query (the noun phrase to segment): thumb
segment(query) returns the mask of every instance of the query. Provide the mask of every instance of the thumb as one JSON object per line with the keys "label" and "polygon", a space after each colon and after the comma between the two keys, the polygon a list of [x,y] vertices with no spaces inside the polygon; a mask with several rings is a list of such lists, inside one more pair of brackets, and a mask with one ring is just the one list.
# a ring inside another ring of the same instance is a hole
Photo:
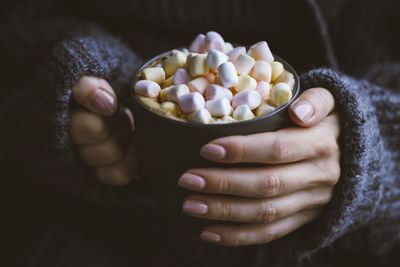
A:
{"label": "thumb", "polygon": [[107,81],[103,79],[95,77],[89,76],[83,76],[73,88],[72,91],[72,96],[74,100],[83,107],[96,113],[102,115],[108,116],[113,114],[117,109],[117,99],[113,89]]}
{"label": "thumb", "polygon": [[323,88],[312,88],[306,90],[301,94],[297,100],[293,102],[289,108],[289,116],[294,123],[299,126],[306,127],[310,127],[315,125],[321,122],[330,113],[334,110],[335,105],[335,101],[331,93],[327,89]]}

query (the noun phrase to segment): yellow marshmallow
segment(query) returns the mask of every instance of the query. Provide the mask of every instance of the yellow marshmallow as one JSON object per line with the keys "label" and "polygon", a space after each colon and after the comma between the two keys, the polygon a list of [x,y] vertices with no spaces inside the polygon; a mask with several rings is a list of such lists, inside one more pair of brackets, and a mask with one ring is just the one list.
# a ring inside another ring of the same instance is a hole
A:
{"label": "yellow marshmallow", "polygon": [[284,72],[284,68],[282,64],[282,63],[275,61],[271,63],[272,75],[272,81],[274,81]]}
{"label": "yellow marshmallow", "polygon": [[209,68],[207,62],[207,55],[205,54],[199,54],[195,55],[189,56],[187,60],[188,64],[189,72],[192,77],[207,76],[209,72]]}
{"label": "yellow marshmallow", "polygon": [[255,79],[248,75],[240,75],[238,79],[238,83],[236,87],[234,88],[236,92],[242,91],[245,90],[255,90],[257,86],[257,82]]}
{"label": "yellow marshmallow", "polygon": [[266,103],[261,104],[258,108],[257,108],[255,112],[257,116],[265,115],[270,113],[274,111],[275,109],[274,107]]}
{"label": "yellow marshmallow", "polygon": [[162,86],[165,88],[166,87],[168,87],[174,85],[174,76],[170,76],[169,78],[165,80]]}
{"label": "yellow marshmallow", "polygon": [[163,68],[159,67],[153,67],[151,68],[147,68],[142,71],[142,75],[143,79],[153,81],[159,84],[160,84],[164,83],[165,79],[165,72]]}
{"label": "yellow marshmallow", "polygon": [[162,103],[161,104],[161,108],[165,111],[175,116],[178,116],[178,108],[176,104],[172,102],[167,101]]}
{"label": "yellow marshmallow", "polygon": [[178,50],[174,50],[171,55],[165,59],[164,60],[162,64],[163,67],[167,75],[168,76],[169,76],[173,75],[176,71],[177,69],[185,67],[186,63],[187,57],[184,53]]}

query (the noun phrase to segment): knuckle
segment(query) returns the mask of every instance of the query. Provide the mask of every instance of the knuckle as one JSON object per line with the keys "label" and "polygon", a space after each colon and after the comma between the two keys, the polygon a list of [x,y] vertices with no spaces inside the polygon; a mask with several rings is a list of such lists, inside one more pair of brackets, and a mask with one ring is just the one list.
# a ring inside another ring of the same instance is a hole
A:
{"label": "knuckle", "polygon": [[291,150],[287,140],[281,136],[277,135],[275,138],[271,148],[272,150],[272,159],[275,161],[280,162],[286,159],[290,156]]}
{"label": "knuckle", "polygon": [[333,161],[328,164],[327,165],[327,173],[330,175],[327,175],[326,182],[327,184],[332,186],[336,185],[340,177],[341,173],[340,163],[335,161]]}
{"label": "knuckle", "polygon": [[262,236],[261,243],[266,244],[264,243],[268,243],[276,239],[276,235],[273,233],[268,229],[264,230],[261,236]]}
{"label": "knuckle", "polygon": [[339,150],[339,146],[338,143],[335,138],[330,138],[327,140],[332,140],[330,141],[324,141],[319,151],[319,155],[323,157],[331,157],[337,154]]}
{"label": "knuckle", "polygon": [[261,183],[258,188],[259,188],[260,192],[260,196],[265,198],[275,196],[280,193],[281,187],[281,181],[279,177],[278,177],[274,174],[268,174],[270,175],[265,175],[261,181]]}
{"label": "knuckle", "polygon": [[224,202],[220,202],[217,206],[217,217],[218,217],[223,220],[228,220],[231,216],[231,206]]}
{"label": "knuckle", "polygon": [[257,218],[257,222],[264,223],[268,223],[274,221],[279,217],[279,213],[278,209],[275,205],[268,201],[261,205],[261,209],[259,210]]}
{"label": "knuckle", "polygon": [[229,178],[224,172],[220,172],[218,176],[217,188],[218,192],[222,193],[226,193],[230,192],[230,185]]}
{"label": "knuckle", "polygon": [[239,162],[243,160],[245,158],[246,154],[246,147],[247,149],[246,140],[247,140],[245,136],[236,136],[234,137],[228,141],[227,146],[231,152],[228,157],[229,157],[231,161],[235,162]]}

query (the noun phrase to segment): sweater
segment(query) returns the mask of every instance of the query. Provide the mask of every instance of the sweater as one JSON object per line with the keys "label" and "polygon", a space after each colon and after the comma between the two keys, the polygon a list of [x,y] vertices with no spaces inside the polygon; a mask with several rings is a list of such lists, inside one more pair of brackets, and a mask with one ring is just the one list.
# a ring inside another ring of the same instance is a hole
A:
{"label": "sweater", "polygon": [[[0,101],[0,165],[6,179],[2,194],[7,230],[4,235],[10,251],[7,259],[17,266],[279,266],[393,266],[400,263],[397,253],[400,247],[400,169],[399,165],[400,101],[400,55],[395,38],[399,24],[397,15],[400,5],[396,1],[346,0],[331,10],[329,1],[302,0],[268,1],[221,0],[187,1],[182,0],[114,1],[35,1],[22,1],[5,4],[8,8],[0,23],[3,36],[0,41],[1,62]],[[284,238],[267,244],[238,248],[224,247],[201,241],[180,240],[168,230],[168,225],[160,214],[145,181],[118,188],[101,185],[79,160],[68,137],[67,128],[71,107],[71,88],[82,75],[96,75],[109,81],[121,99],[125,97],[135,71],[145,59],[166,50],[187,45],[196,33],[215,30],[234,43],[248,44],[266,39],[273,51],[292,64],[301,75],[302,88],[325,87],[334,95],[341,120],[341,176],[332,200],[321,217]]]}

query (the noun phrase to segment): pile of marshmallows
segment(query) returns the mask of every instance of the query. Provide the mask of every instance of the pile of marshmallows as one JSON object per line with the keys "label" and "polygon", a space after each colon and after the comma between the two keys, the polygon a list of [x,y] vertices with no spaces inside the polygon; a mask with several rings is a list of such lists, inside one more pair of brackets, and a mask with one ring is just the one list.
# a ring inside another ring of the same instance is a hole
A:
{"label": "pile of marshmallows", "polygon": [[192,43],[189,49],[173,50],[168,56],[153,62],[139,74],[140,80],[134,86],[134,92],[142,103],[151,110],[174,119],[206,124],[211,123],[227,123],[252,119],[255,117],[270,113],[276,108],[289,102],[292,97],[292,92],[295,82],[293,74],[287,71],[280,62],[275,61],[266,41],[255,43],[247,52],[245,47],[240,46],[235,48],[229,43],[224,41],[220,34],[211,31],[204,34],[199,34]]}

